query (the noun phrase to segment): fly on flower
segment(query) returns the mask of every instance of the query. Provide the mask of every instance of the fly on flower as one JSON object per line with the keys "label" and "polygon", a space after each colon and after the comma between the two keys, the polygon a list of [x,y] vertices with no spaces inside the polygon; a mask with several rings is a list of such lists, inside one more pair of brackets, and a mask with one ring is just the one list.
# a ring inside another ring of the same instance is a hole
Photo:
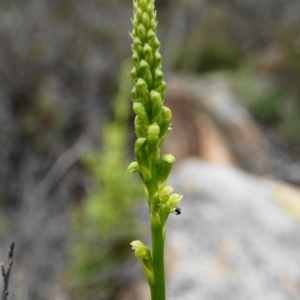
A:
{"label": "fly on flower", "polygon": [[181,208],[179,207],[177,207],[173,209],[172,212],[176,214],[176,215],[180,215],[181,213]]}

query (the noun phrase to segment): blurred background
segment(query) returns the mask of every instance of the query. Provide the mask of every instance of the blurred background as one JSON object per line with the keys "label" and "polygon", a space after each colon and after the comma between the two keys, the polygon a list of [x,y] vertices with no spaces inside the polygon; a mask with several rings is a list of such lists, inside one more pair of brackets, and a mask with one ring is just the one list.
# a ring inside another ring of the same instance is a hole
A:
{"label": "blurred background", "polygon": [[[5,261],[9,244],[16,241],[15,263],[12,275],[10,299],[57,299],[124,299],[121,294],[141,276],[140,266],[134,259],[129,243],[134,239],[147,237],[147,222],[138,220],[140,206],[143,201],[143,192],[140,181],[125,170],[133,158],[134,131],[130,97],[131,81],[129,76],[131,51],[129,34],[131,30],[132,0],[1,0],[0,5],[0,212],[0,258]],[[167,139],[164,151],[175,154],[179,163],[192,156],[223,166],[238,168],[261,177],[268,177],[283,181],[296,187],[300,185],[300,83],[300,1],[261,0],[156,0],[159,24],[158,33],[168,89],[166,102],[173,112],[173,130]]]}

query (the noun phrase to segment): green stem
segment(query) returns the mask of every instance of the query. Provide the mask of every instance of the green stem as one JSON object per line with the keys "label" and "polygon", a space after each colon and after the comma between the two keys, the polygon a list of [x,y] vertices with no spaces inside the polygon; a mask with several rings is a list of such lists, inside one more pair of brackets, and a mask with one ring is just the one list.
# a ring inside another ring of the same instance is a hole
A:
{"label": "green stem", "polygon": [[151,293],[152,299],[153,300],[165,300],[165,288],[164,265],[164,242],[163,237],[162,230],[161,226],[156,227],[152,226],[152,249],[153,263],[154,279],[155,281],[153,289],[153,293]]}
{"label": "green stem", "polygon": [[[159,215],[155,215],[159,218],[159,222],[151,223],[152,245],[153,273],[154,271],[154,284],[151,288],[151,300],[165,300],[165,286],[164,263],[164,242],[162,226]],[[151,201],[154,195],[158,189],[158,184],[156,179],[157,175],[157,170],[158,166],[156,164],[152,164],[151,168],[153,179],[149,182],[148,189],[150,200]],[[154,212],[150,211],[150,215]]]}

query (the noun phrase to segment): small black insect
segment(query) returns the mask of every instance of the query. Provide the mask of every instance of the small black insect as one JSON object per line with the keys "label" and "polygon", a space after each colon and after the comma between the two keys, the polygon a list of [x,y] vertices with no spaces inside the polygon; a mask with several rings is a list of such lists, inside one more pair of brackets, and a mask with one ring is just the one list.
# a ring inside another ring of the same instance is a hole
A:
{"label": "small black insect", "polygon": [[174,210],[174,212],[176,215],[180,215],[181,213],[181,208],[180,207],[176,207]]}

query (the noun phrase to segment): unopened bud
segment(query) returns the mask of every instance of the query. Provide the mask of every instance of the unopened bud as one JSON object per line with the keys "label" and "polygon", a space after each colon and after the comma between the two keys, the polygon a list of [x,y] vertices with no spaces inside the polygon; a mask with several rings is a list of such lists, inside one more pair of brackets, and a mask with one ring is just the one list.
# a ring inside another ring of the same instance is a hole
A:
{"label": "unopened bud", "polygon": [[147,33],[146,29],[144,25],[140,23],[138,26],[137,30],[138,34],[139,37],[143,39],[145,39],[147,34]]}
{"label": "unopened bud", "polygon": [[158,137],[160,131],[160,127],[156,124],[158,123],[153,123],[155,124],[151,124],[148,128],[148,137]]}
{"label": "unopened bud", "polygon": [[146,82],[146,81],[141,78],[139,78],[135,85],[136,88],[138,92],[139,93],[143,95],[150,93],[148,91],[148,86]]}
{"label": "unopened bud", "polygon": [[160,162],[158,176],[158,180],[160,184],[164,184],[166,181],[170,173],[175,160],[174,156],[170,154],[165,154],[167,155],[163,155]]}
{"label": "unopened bud", "polygon": [[136,82],[138,78],[137,71],[135,67],[131,70],[131,76],[134,82]]}
{"label": "unopened bud", "polygon": [[150,45],[147,43],[144,45],[143,51],[145,55],[150,55],[148,54],[152,53],[152,49]]}
{"label": "unopened bud", "polygon": [[152,116],[154,120],[160,113],[162,109],[162,100],[161,95],[157,92],[153,90],[152,90],[150,94],[150,98],[152,105]]}
{"label": "unopened bud", "polygon": [[[135,143],[135,156],[139,165],[140,169],[140,173],[142,176],[142,178],[148,181],[148,179],[149,175],[147,174],[151,171],[148,171],[149,164],[148,157],[148,152],[146,148],[147,143],[147,139],[143,138],[138,138]],[[147,171],[147,172],[144,170],[145,168]]]}
{"label": "unopened bud", "polygon": [[[133,62],[136,67],[139,63],[140,61],[140,58],[138,54],[136,54],[138,53],[134,51],[132,57]],[[132,46],[133,48],[133,45]]]}
{"label": "unopened bud", "polygon": [[133,105],[133,110],[136,115],[141,115],[145,113],[145,108],[143,104],[139,102],[134,102]]}
{"label": "unopened bud", "polygon": [[163,106],[162,111],[162,115],[163,119],[168,120],[170,120],[172,116],[171,110],[167,107],[165,106]]}
{"label": "unopened bud", "polygon": [[163,186],[163,187],[159,189],[157,193],[158,193],[160,199],[163,204],[167,203],[167,200],[168,202],[170,196],[168,195],[173,192],[174,189],[170,186]]}
{"label": "unopened bud", "polygon": [[153,30],[151,29],[149,30],[148,30],[147,34],[147,38],[149,43],[152,44],[156,36]]}
{"label": "unopened bud", "polygon": [[158,68],[157,68],[154,75],[156,83],[157,82],[159,82],[163,80],[163,72]]}
{"label": "unopened bud", "polygon": [[127,169],[128,172],[133,173],[139,172],[140,168],[137,162],[134,162],[130,163],[130,164]]}
{"label": "unopened bud", "polygon": [[148,182],[152,179],[152,175],[150,171],[147,167],[143,166],[140,166],[140,170],[139,171],[141,178],[144,182]]}
{"label": "unopened bud", "polygon": [[156,51],[154,55],[154,63],[157,68],[160,64],[161,65],[162,62],[162,58],[160,53],[158,52],[160,51]]}
{"label": "unopened bud", "polygon": [[131,96],[133,101],[137,101],[138,97],[138,95],[137,91],[135,87],[133,87],[131,91]]}
{"label": "unopened bud", "polygon": [[147,131],[148,136],[147,141],[148,139],[148,148],[151,161],[156,164],[159,162],[160,152],[158,134],[159,136],[160,129],[156,122],[148,127],[148,133]]}
{"label": "unopened bud", "polygon": [[147,1],[145,0],[139,0],[139,5],[143,11],[146,11],[147,9]]}

